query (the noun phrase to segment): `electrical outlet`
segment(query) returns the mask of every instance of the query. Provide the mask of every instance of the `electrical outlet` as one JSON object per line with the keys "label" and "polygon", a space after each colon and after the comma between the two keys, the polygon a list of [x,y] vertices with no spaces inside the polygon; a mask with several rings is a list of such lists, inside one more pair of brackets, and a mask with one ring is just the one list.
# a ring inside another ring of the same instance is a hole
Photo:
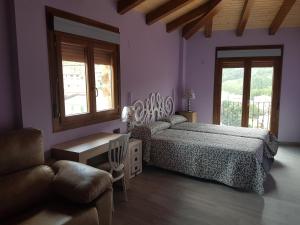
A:
{"label": "electrical outlet", "polygon": [[119,134],[120,132],[120,128],[117,128],[113,130],[113,133]]}

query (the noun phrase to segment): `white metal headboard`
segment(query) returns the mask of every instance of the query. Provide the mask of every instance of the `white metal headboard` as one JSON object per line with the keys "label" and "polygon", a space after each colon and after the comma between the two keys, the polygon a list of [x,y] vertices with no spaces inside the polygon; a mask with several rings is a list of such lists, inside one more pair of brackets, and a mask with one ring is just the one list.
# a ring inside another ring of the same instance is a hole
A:
{"label": "white metal headboard", "polygon": [[138,100],[134,102],[133,106],[135,110],[135,114],[137,121],[138,124],[148,124],[155,121],[168,116],[172,115],[174,112],[174,102],[173,98],[169,96],[167,97],[162,97],[159,92],[155,93],[151,93],[148,98],[143,101],[142,100]]}

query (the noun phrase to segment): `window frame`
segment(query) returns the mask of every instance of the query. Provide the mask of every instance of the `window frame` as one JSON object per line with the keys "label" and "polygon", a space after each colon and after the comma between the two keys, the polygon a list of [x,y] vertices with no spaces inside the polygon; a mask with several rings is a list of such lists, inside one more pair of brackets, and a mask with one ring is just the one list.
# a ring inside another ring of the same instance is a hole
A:
{"label": "window frame", "polygon": [[[252,67],[261,67],[273,65],[274,69],[274,74],[272,91],[272,103],[271,112],[270,131],[276,136],[278,136],[279,122],[280,98],[281,89],[282,69],[282,63],[283,59],[284,49],[283,45],[267,45],[265,46],[249,46],[227,47],[217,47],[215,55],[215,67],[214,86],[213,109],[213,124],[220,124],[221,106],[221,98],[222,76],[222,68],[235,67],[243,66],[245,70],[244,73],[243,95],[242,112],[242,122],[241,126],[248,127],[249,111],[249,106],[248,101],[250,98],[251,70]],[[217,55],[218,50],[236,50],[259,49],[268,49],[271,48],[281,48],[281,56],[252,57],[221,58],[218,58]]]}
{"label": "window frame", "polygon": [[[89,23],[88,19],[84,20],[80,17],[51,8],[46,7],[47,22],[48,44],[49,68],[51,94],[52,110],[52,116],[53,132],[57,132],[65,130],[72,129],[94,124],[120,119],[120,98],[121,89],[120,76],[120,54],[119,45],[99,40],[53,30],[53,17],[58,13],[60,17],[75,19],[75,16],[77,21],[95,26],[95,22],[102,28],[107,29],[100,23],[93,21],[93,23]],[[64,98],[63,75],[61,43],[62,42],[77,44],[85,47],[86,55],[87,59],[86,63],[87,73],[87,95],[88,113],[77,115],[65,116],[65,103]],[[96,107],[96,94],[94,60],[94,47],[112,53],[113,57],[112,68],[113,66],[113,88],[112,93],[114,100],[114,107],[112,110],[108,110],[97,112]]]}

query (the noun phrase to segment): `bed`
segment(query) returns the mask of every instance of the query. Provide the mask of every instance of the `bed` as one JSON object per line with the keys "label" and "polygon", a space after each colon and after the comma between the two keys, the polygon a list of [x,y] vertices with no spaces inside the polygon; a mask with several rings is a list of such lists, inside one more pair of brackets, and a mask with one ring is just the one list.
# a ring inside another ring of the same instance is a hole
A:
{"label": "bed", "polygon": [[143,159],[147,164],[174,171],[191,176],[219,182],[244,191],[252,191],[260,194],[264,193],[263,183],[270,168],[277,151],[276,143],[276,139],[267,132],[256,131],[251,129],[227,127],[203,124],[193,124],[183,121],[178,121],[174,125],[172,122],[160,121],[173,115],[174,104],[172,97],[162,98],[159,93],[151,94],[149,98],[144,101],[138,100],[134,105],[138,122],[132,132],[132,136],[143,140]]}
{"label": "bed", "polygon": [[267,155],[268,153],[270,157],[277,155],[278,145],[277,138],[273,135],[267,130],[263,129],[249,128],[242,127],[224,126],[217,125],[213,124],[195,123],[188,122],[184,121],[171,126],[171,129],[183,130],[187,130],[196,132],[211,133],[227,135],[232,136],[249,138],[262,140],[264,143],[266,148],[268,148]]}

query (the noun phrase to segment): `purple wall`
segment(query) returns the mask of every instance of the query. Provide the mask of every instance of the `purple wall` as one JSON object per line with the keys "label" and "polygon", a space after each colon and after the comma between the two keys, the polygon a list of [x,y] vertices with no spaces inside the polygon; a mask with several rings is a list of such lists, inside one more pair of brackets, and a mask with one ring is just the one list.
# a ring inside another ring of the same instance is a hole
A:
{"label": "purple wall", "polygon": [[14,56],[12,45],[13,43],[13,39],[11,30],[11,26],[12,21],[9,13],[10,9],[10,5],[8,0],[0,1],[0,69],[1,67],[0,74],[0,132],[16,128],[19,124],[18,112],[17,101],[16,97],[18,93],[16,89],[16,77],[14,76],[14,72],[12,60]]}
{"label": "purple wall", "polygon": [[53,7],[116,26],[120,28],[121,38],[121,63],[122,105],[127,104],[127,100],[128,92],[131,92],[133,100],[147,97],[150,92],[160,91],[162,95],[170,95],[174,92],[177,93],[177,89],[179,76],[179,48],[180,37],[178,33],[166,34],[164,25],[158,24],[147,26],[143,15],[135,12],[131,12],[125,15],[121,16],[116,13],[116,7],[114,1],[108,0],[92,0],[88,1],[74,0],[33,0],[29,1],[15,0],[16,29],[18,48],[19,74],[21,92],[23,127],[35,127],[43,130],[45,138],[45,148],[49,149],[53,144],[100,131],[107,131],[111,132],[114,128],[122,127],[124,129],[125,125],[117,121],[108,122],[57,133],[52,133],[52,127],[48,65],[46,28],[45,23],[45,4]]}
{"label": "purple wall", "polygon": [[[284,44],[284,55],[281,100],[279,137],[281,141],[300,142],[300,102],[297,98],[300,94],[300,44],[300,29],[282,29],[274,36],[268,36],[266,30],[247,30],[243,37],[236,37],[233,31],[224,31],[214,32],[212,38],[207,39],[200,33],[188,41],[182,41],[178,33],[169,34],[165,32],[165,26],[159,23],[151,26],[145,25],[144,15],[135,12],[131,12],[121,16],[116,13],[114,0],[92,0],[88,1],[72,0],[33,0],[29,1],[15,0],[16,44],[13,44],[7,18],[12,17],[7,15],[7,1],[0,1],[0,65],[1,69],[0,84],[0,131],[17,127],[18,110],[22,117],[24,127],[35,127],[43,130],[45,138],[45,148],[49,149],[53,144],[100,131],[111,131],[116,128],[120,127],[124,130],[125,125],[117,121],[103,123],[57,133],[52,133],[52,127],[48,65],[46,28],[45,23],[45,4],[54,7],[119,27],[121,34],[121,59],[122,105],[128,104],[127,100],[128,92],[132,92],[132,100],[146,97],[150,92],[159,91],[164,95],[171,95],[174,91],[178,104],[182,104],[182,92],[185,87],[190,87],[195,89],[198,98],[193,102],[193,107],[199,114],[199,121],[212,123],[215,46],[222,46],[280,44]],[[20,88],[14,82],[14,68],[18,68],[19,74]],[[17,103],[16,93],[20,90],[21,103]],[[13,49],[17,50],[17,59],[14,59]]]}
{"label": "purple wall", "polygon": [[213,107],[214,70],[215,62],[215,48],[223,46],[256,45],[267,45],[284,44],[284,52],[282,76],[281,101],[279,127],[279,140],[287,142],[300,142],[300,99],[299,101],[300,92],[300,28],[296,29],[280,29],[278,33],[274,36],[269,36],[266,30],[261,29],[257,30],[247,30],[242,37],[237,37],[233,31],[222,31],[214,32],[211,38],[205,38],[202,33],[197,34],[191,39],[186,42],[186,87],[194,89],[198,98],[192,102],[193,109],[199,113],[199,121],[208,123],[212,123]]}

